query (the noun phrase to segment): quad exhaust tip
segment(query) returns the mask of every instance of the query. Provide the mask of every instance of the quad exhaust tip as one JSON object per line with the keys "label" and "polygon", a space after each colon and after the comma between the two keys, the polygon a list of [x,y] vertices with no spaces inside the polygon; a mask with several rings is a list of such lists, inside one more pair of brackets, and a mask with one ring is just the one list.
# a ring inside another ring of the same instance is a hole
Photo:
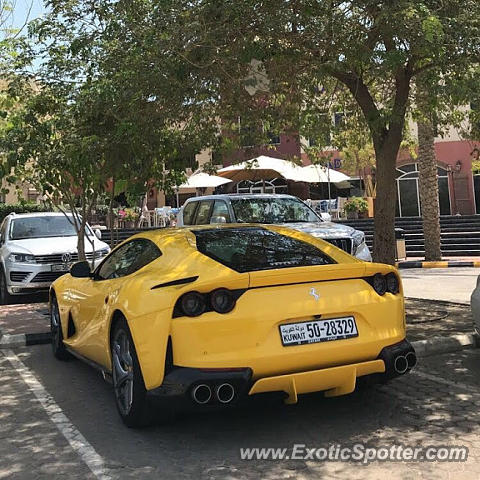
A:
{"label": "quad exhaust tip", "polygon": [[409,370],[410,369],[413,368],[417,363],[417,358],[415,353],[413,352],[408,352],[405,357],[407,361]]}
{"label": "quad exhaust tip", "polygon": [[194,401],[198,404],[202,404],[202,405],[207,403],[211,400],[212,394],[211,388],[208,385],[204,384],[200,384],[196,386],[195,386],[193,390],[192,391],[192,397]]}
{"label": "quad exhaust tip", "polygon": [[401,355],[396,357],[394,363],[394,367],[395,371],[399,374],[403,374],[408,370],[409,366],[407,358]]}
{"label": "quad exhaust tip", "polygon": [[234,398],[235,394],[235,390],[233,386],[228,383],[224,383],[216,387],[216,396],[219,402],[225,404],[230,403]]}

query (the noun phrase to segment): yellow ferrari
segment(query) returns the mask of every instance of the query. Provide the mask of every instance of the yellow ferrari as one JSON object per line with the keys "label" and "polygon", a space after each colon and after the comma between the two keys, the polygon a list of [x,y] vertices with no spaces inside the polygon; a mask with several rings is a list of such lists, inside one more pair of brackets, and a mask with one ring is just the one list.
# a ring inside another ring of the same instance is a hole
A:
{"label": "yellow ferrari", "polygon": [[158,416],[169,416],[179,409],[230,406],[256,395],[271,392],[282,395],[287,403],[295,403],[299,394],[322,391],[329,397],[353,392],[359,377],[381,382],[408,372],[416,363],[415,351],[406,339],[403,291],[397,271],[391,266],[360,261],[322,240],[281,226],[232,224],[150,231],[135,235],[115,248],[92,273],[87,262],[75,263],[68,273],[53,283],[50,293],[50,305],[53,353],[60,360],[75,356],[96,367],[112,380],[118,412],[127,426],[140,426],[148,423],[153,408]]}

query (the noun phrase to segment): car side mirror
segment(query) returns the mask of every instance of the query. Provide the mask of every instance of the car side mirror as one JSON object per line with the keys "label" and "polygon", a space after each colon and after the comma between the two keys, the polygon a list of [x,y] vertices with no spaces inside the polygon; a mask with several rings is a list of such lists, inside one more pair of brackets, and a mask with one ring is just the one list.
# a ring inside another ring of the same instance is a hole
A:
{"label": "car side mirror", "polygon": [[100,241],[102,237],[102,233],[100,229],[95,229],[94,233],[96,237],[97,237]]}
{"label": "car side mirror", "polygon": [[70,270],[70,275],[75,278],[87,278],[91,277],[91,271],[89,263],[86,261],[81,261],[73,264]]}

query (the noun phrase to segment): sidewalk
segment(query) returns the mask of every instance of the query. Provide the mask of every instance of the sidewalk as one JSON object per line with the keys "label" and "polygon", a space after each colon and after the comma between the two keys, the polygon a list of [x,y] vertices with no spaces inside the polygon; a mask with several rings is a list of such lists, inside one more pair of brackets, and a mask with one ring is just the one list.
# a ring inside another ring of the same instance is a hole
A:
{"label": "sidewalk", "polygon": [[400,261],[396,263],[397,268],[401,269],[418,268],[441,268],[464,267],[480,268],[480,257],[452,257],[444,256],[441,261],[432,262],[430,261],[425,261],[423,257],[409,257],[405,260]]}
{"label": "sidewalk", "polygon": [[12,334],[41,333],[48,332],[50,328],[47,303],[35,303],[31,304],[22,304],[2,306],[0,309],[0,336],[3,334],[14,335]]}

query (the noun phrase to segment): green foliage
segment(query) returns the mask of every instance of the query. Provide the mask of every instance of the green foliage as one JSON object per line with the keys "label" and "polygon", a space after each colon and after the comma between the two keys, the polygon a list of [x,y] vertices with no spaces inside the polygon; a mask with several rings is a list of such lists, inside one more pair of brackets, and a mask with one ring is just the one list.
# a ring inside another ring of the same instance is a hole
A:
{"label": "green foliage", "polygon": [[366,199],[359,197],[350,197],[346,202],[344,206],[345,211],[348,212],[354,212],[363,213],[368,212],[368,203]]}
{"label": "green foliage", "polygon": [[15,204],[0,204],[0,224],[5,217],[11,213],[17,213],[15,214],[38,212],[51,211],[51,209],[46,206],[38,204],[26,202],[23,202]]}

